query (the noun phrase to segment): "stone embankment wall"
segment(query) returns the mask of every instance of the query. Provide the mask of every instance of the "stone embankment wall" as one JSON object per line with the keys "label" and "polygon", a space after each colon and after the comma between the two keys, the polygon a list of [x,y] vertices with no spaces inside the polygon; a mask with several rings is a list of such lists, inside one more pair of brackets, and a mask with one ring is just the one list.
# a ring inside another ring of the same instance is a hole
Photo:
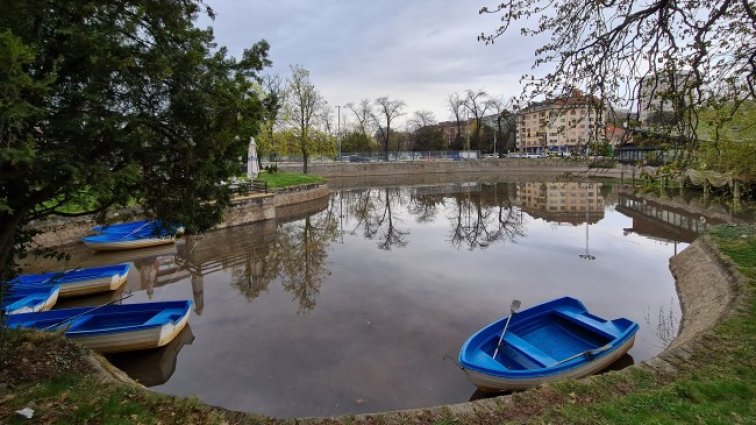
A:
{"label": "stone embankment wall", "polygon": [[[569,173],[584,174],[593,176],[620,177],[622,170],[620,166],[610,169],[589,169],[586,162],[559,158],[528,159],[501,158],[503,159],[490,159],[455,161],[380,162],[368,163],[351,163],[347,162],[313,163],[308,164],[308,173],[329,177],[351,176],[392,175],[421,175],[445,173],[523,173],[548,175]],[[277,168],[282,171],[302,172],[302,163],[280,163]]]}
{"label": "stone embankment wall", "polygon": [[[270,193],[257,193],[246,196],[235,198],[223,221],[216,228],[222,228],[278,218],[277,210],[286,207],[327,197],[329,193],[328,187],[323,184],[312,184],[283,189]],[[94,216],[75,218],[55,218],[30,224],[32,228],[37,229],[40,233],[34,237],[34,241],[44,247],[54,247],[77,242],[83,237],[91,234],[91,227],[96,224]],[[117,211],[110,217],[111,221],[126,221],[140,218],[138,210],[133,208]]]}

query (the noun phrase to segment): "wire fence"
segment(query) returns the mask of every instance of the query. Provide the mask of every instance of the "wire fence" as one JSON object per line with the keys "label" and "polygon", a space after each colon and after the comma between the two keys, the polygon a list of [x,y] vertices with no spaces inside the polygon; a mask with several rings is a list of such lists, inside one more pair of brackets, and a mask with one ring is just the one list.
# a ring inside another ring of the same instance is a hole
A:
{"label": "wire fence", "polygon": [[[407,162],[430,161],[449,161],[472,160],[495,156],[491,154],[487,155],[483,155],[480,151],[474,150],[467,150],[463,151],[401,151],[379,152],[375,151],[371,152],[342,152],[341,155],[313,155],[309,157],[308,163],[322,163],[345,162],[356,163],[379,162]],[[263,159],[263,166],[278,163],[302,163],[304,158],[300,155],[287,155],[285,156],[273,154]]]}

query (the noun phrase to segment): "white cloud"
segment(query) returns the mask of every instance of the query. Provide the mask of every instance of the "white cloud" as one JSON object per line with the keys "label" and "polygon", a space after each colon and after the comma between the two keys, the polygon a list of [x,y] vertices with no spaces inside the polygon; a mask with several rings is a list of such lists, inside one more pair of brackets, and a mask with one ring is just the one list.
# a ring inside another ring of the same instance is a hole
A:
{"label": "white cloud", "polygon": [[289,64],[300,64],[310,71],[314,82],[329,103],[335,105],[383,96],[405,100],[408,115],[417,110],[432,110],[440,121],[449,118],[445,102],[449,94],[470,89],[483,89],[493,95],[511,96],[520,93],[519,76],[530,71],[537,40],[521,37],[517,34],[500,39],[491,47],[475,40],[479,33],[492,31],[498,24],[498,16],[477,14],[486,1],[435,0],[354,2],[350,0],[313,1],[305,0],[289,0],[242,2],[233,0],[211,1],[210,5],[218,15],[214,23],[202,18],[200,25],[213,25],[218,44],[227,46],[233,55],[240,55],[243,49],[264,38],[271,43],[270,56],[274,63],[273,72],[287,76]]}

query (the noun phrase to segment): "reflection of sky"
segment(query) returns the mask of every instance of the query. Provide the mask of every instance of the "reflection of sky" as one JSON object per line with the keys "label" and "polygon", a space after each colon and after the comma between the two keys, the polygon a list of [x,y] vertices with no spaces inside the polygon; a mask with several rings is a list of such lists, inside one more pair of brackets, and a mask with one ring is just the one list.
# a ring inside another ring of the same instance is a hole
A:
{"label": "reflection of sky", "polygon": [[[459,347],[472,332],[506,313],[512,299],[521,299],[524,308],[556,297],[571,296],[582,300],[593,313],[609,318],[628,317],[641,325],[631,356],[638,362],[659,353],[677,332],[680,310],[668,262],[676,246],[634,234],[623,235],[623,228],[632,227],[632,220],[607,206],[602,219],[589,227],[589,253],[597,258],[591,262],[579,256],[586,253],[586,225],[557,225],[522,213],[524,237],[494,242],[486,249],[452,246],[449,242],[455,221],[456,201],[447,198],[431,223],[419,223],[408,211],[408,200],[398,202],[395,191],[392,206],[394,227],[405,233],[405,248],[378,249],[385,224],[372,240],[365,239],[361,228],[350,232],[359,222],[345,210],[343,243],[341,235],[327,245],[327,273],[312,310],[301,313],[291,292],[284,291],[279,276],[256,298],[248,300],[232,287],[234,265],[230,263],[205,276],[201,290],[204,310],[190,319],[195,341],[181,350],[174,376],[157,390],[180,395],[197,395],[204,401],[234,409],[280,416],[314,416],[422,407],[466,401],[475,389],[447,356],[456,357]],[[154,289],[151,299],[193,298],[192,286],[189,279]],[[244,246],[226,255],[218,245],[217,262],[245,253]],[[148,300],[146,292],[138,292],[129,302]],[[376,214],[383,214],[383,199],[376,199]],[[312,223],[320,223],[327,211],[313,215]],[[332,202],[335,214],[338,218],[339,202]],[[253,241],[257,233],[249,232],[248,239]]]}

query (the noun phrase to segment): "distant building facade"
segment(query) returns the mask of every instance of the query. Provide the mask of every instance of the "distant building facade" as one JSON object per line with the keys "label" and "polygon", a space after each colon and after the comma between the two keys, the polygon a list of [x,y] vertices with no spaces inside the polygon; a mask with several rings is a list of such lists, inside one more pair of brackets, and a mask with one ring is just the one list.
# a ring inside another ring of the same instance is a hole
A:
{"label": "distant building facade", "polygon": [[605,126],[604,112],[598,99],[586,96],[576,89],[570,96],[531,104],[519,112],[517,119],[517,130],[516,139],[518,148],[524,152],[533,153],[543,153],[547,152],[562,153],[583,153],[590,142],[605,142],[604,126]]}
{"label": "distant building facade", "polygon": [[666,72],[664,73],[651,74],[641,79],[640,84],[638,104],[639,119],[643,127],[666,126],[673,124],[676,115],[684,106],[683,93],[685,92],[684,88],[688,82],[690,74],[685,72]]}

